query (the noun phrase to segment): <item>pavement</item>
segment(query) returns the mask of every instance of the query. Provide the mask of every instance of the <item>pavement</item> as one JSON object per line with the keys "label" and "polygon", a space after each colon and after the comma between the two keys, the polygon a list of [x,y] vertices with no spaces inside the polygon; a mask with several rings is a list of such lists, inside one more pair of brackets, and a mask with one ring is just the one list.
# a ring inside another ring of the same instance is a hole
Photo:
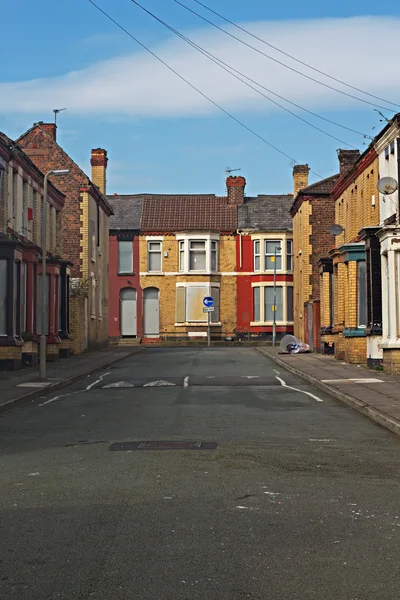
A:
{"label": "pavement", "polygon": [[263,354],[271,359],[278,365],[286,369],[321,390],[340,400],[396,434],[400,435],[400,377],[387,375],[383,371],[368,369],[359,365],[352,365],[338,361],[333,357],[314,353],[296,354],[281,354],[278,348],[257,349]]}
{"label": "pavement", "polygon": [[100,371],[89,385],[86,375],[59,391],[0,414],[0,597],[9,600],[248,600],[391,600],[399,597],[400,509],[400,439],[254,349],[235,347],[231,348],[151,348]]}
{"label": "pavement", "polygon": [[16,371],[0,371],[0,413],[24,403],[31,402],[39,397],[43,397],[45,393],[50,393],[69,385],[85,376],[89,377],[100,369],[103,369],[139,352],[139,348],[130,349],[113,347],[105,350],[75,356],[52,363],[48,363],[46,371],[47,378],[45,382],[40,382],[38,369],[29,367]]}

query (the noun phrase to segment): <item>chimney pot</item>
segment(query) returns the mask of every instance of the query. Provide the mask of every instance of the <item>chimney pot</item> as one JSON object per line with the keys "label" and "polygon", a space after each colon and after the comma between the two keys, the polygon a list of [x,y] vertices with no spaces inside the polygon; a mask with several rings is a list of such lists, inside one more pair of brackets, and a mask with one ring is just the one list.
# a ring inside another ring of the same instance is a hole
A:
{"label": "chimney pot", "polygon": [[228,194],[228,203],[236,205],[244,205],[244,191],[246,184],[246,179],[241,176],[230,176],[226,179],[226,183]]}

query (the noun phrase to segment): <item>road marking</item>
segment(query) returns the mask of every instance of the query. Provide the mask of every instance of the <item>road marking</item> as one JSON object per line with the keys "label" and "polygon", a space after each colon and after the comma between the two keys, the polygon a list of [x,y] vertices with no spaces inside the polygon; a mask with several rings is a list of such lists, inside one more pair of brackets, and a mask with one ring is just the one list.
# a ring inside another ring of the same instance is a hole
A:
{"label": "road marking", "polygon": [[143,387],[159,387],[176,386],[176,384],[168,381],[162,380],[158,380],[156,381],[150,382],[144,385]]}
{"label": "road marking", "polygon": [[307,395],[319,402],[323,402],[324,401],[315,395],[309,392],[295,388],[296,387],[288,386],[286,383],[283,379],[277,376],[276,375],[276,379],[280,382],[282,386],[288,389],[291,389],[300,393],[306,394]]}
{"label": "road marking", "polygon": [[259,376],[241,376],[241,378],[253,379],[261,377]]}
{"label": "road marking", "polygon": [[186,388],[189,386],[189,376],[186,376],[184,379],[183,387]]}
{"label": "road marking", "polygon": [[94,386],[102,381],[104,377],[112,373],[108,372],[100,376],[100,378],[94,382],[90,384],[86,387],[86,391],[90,390]]}
{"label": "road marking", "polygon": [[274,369],[272,370],[278,375],[280,375],[280,372],[278,370]]}
{"label": "road marking", "polygon": [[[59,395],[44,402],[38,405],[40,407],[50,403],[62,397],[63,395]],[[69,395],[70,394],[66,394],[64,395]]]}
{"label": "road marking", "polygon": [[382,380],[375,378],[351,378],[347,379],[341,379],[321,380],[322,382],[327,383],[350,383],[348,382],[357,383],[383,383],[383,380]]}
{"label": "road marking", "polygon": [[103,389],[120,388],[131,388],[135,387],[133,383],[123,381],[119,381],[119,382],[114,383],[103,386]]}
{"label": "road marking", "polygon": [[313,442],[321,442],[325,443],[333,441],[332,439],[311,439],[308,441]]}
{"label": "road marking", "polygon": [[50,381],[48,382],[27,382],[19,384],[15,387],[37,388],[43,388],[47,386],[52,384],[52,382]]}

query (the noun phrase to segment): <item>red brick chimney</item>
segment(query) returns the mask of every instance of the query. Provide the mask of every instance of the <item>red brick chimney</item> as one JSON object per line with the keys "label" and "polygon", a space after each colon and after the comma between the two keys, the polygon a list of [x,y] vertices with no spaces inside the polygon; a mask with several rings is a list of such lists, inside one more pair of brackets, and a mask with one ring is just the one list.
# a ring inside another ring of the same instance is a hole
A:
{"label": "red brick chimney", "polygon": [[57,128],[56,124],[52,123],[47,123],[39,122],[38,125],[51,136],[53,140],[56,141],[56,134]]}
{"label": "red brick chimney", "polygon": [[306,164],[304,165],[295,165],[293,169],[294,199],[300,191],[308,186],[309,166]]}
{"label": "red brick chimney", "polygon": [[359,150],[346,150],[340,149],[338,152],[339,163],[340,167],[340,175],[342,176],[353,166],[360,156],[361,154]]}
{"label": "red brick chimney", "polygon": [[244,205],[244,192],[246,181],[244,177],[240,176],[229,176],[226,181],[227,190],[228,196],[228,203],[236,205]]}
{"label": "red brick chimney", "polygon": [[92,181],[99,189],[103,195],[106,195],[106,172],[108,160],[107,155],[107,151],[101,148],[97,148],[92,150],[91,155],[92,177]]}

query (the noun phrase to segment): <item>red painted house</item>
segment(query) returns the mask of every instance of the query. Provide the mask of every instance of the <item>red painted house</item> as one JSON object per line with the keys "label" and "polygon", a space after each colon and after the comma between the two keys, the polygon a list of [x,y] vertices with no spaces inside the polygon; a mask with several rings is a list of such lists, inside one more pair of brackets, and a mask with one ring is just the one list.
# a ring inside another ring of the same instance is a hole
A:
{"label": "red painted house", "polygon": [[109,250],[109,340],[132,339],[139,339],[143,336],[142,315],[142,291],[140,286],[139,249],[139,231],[143,200],[143,196],[129,195],[114,195],[107,198],[113,209],[114,214],[110,219]]}
{"label": "red painted house", "polygon": [[[240,337],[258,337],[270,339],[272,337],[274,296],[274,256],[276,247],[276,330],[278,339],[287,333],[293,333],[293,245],[292,220],[289,212],[293,201],[293,195],[260,195],[256,197],[247,197],[243,195],[243,203],[238,206],[238,234],[236,239],[237,257],[237,332]],[[243,188],[246,182],[242,177]]]}

